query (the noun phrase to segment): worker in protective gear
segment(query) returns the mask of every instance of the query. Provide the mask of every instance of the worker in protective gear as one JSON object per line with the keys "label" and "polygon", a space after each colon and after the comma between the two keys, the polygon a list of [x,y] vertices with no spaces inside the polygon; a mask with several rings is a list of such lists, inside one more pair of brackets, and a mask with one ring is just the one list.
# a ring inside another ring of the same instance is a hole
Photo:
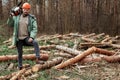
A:
{"label": "worker in protective gear", "polygon": [[18,66],[20,70],[21,70],[23,66],[22,65],[22,58],[23,50],[23,46],[34,46],[34,48],[36,56],[36,63],[42,63],[42,61],[40,61],[40,51],[39,46],[36,40],[35,39],[37,32],[37,25],[36,18],[32,15],[30,13],[31,5],[29,3],[25,3],[22,5],[22,9],[23,13],[16,16],[13,15],[13,16],[9,18],[7,23],[9,24],[7,25],[14,27],[13,38],[12,45],[15,45],[17,47],[18,55]]}

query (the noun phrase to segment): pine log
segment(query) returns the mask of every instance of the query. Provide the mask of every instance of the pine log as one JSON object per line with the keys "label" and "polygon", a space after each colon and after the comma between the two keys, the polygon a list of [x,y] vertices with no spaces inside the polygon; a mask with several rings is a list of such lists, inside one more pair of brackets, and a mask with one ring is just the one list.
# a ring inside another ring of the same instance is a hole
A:
{"label": "pine log", "polygon": [[7,47],[10,49],[13,49],[17,47],[13,45],[11,45]]}
{"label": "pine log", "polygon": [[107,61],[108,62],[112,63],[115,62],[120,62],[120,55],[114,55],[112,56],[103,56],[102,59]]}
{"label": "pine log", "polygon": [[91,34],[86,35],[83,37],[87,38],[91,37],[95,35],[95,33],[91,33]]}
{"label": "pine log", "polygon": [[82,35],[78,33],[71,33],[67,35],[69,36],[73,36],[78,37],[82,37]]}
{"label": "pine log", "polygon": [[89,42],[97,42],[94,40],[89,38],[95,35],[95,33],[90,33],[92,34],[86,35],[81,37],[82,40]]}
{"label": "pine log", "polygon": [[73,56],[70,54],[59,52],[61,53],[54,53],[55,56],[59,56],[68,58],[72,58]]}
{"label": "pine log", "polygon": [[93,46],[98,47],[103,47],[108,46],[108,44],[96,43],[80,43],[80,47],[88,47],[88,48]]}
{"label": "pine log", "polygon": [[116,44],[110,44],[111,47],[112,45],[112,47],[120,49],[120,45]]}
{"label": "pine log", "polygon": [[90,47],[92,48],[89,48],[85,51],[78,55],[73,58],[69,59],[66,61],[54,67],[57,69],[60,69],[75,63],[83,59],[87,56],[95,52],[99,53],[100,54],[108,55],[112,55],[116,53],[110,51],[98,48],[94,47]]}
{"label": "pine log", "polygon": [[77,49],[80,42],[76,40],[75,40],[74,44],[73,49]]}
{"label": "pine log", "polygon": [[80,38],[83,40],[89,42],[97,42],[94,40],[89,38],[83,37]]}
{"label": "pine log", "polygon": [[102,43],[108,43],[111,38],[112,37],[109,37],[105,38],[105,39],[100,42]]}
{"label": "pine log", "polygon": [[10,38],[7,40],[2,42],[5,44],[5,43],[9,43],[12,42],[12,38]]}
{"label": "pine log", "polygon": [[37,41],[43,41],[50,40],[58,38],[62,38],[62,35],[55,35],[48,38],[44,38],[46,39],[43,38],[41,39],[37,39]]}
{"label": "pine log", "polygon": [[62,50],[66,52],[70,53],[70,54],[75,56],[81,53],[82,52],[75,49],[73,49],[59,45],[58,46],[57,44],[56,49]]}
{"label": "pine log", "polygon": [[105,49],[97,48],[93,48],[95,49],[94,52],[97,53],[110,56],[115,54],[115,52],[106,50]]}
{"label": "pine log", "polygon": [[[2,55],[4,56],[0,56],[0,61],[4,61],[13,60],[17,60],[18,56],[16,55]],[[27,55],[23,55],[23,59],[32,60],[34,60],[36,58],[35,55],[36,54],[25,54]],[[48,60],[49,55],[47,54],[40,54],[40,59],[43,60]]]}
{"label": "pine log", "polygon": [[0,80],[11,80],[9,79],[17,73],[18,72],[14,72],[8,75],[2,76],[0,76]]}
{"label": "pine log", "polygon": [[17,74],[16,74],[9,80],[18,80],[21,76],[26,70],[27,69],[23,69],[19,71],[18,70]]}
{"label": "pine log", "polygon": [[38,64],[32,67],[32,71],[35,72],[37,72],[41,70],[42,69],[47,69],[58,64],[62,62],[63,58],[59,57],[52,60],[53,61],[48,61],[44,64],[42,65]]}
{"label": "pine log", "polygon": [[[48,45],[46,46],[39,46],[40,50],[43,49],[48,49],[55,48],[56,45]],[[35,48],[31,48],[27,49],[22,49],[25,51],[33,51],[34,49]]]}
{"label": "pine log", "polygon": [[29,69],[23,74],[25,77],[32,74],[32,72],[33,74],[32,69]]}
{"label": "pine log", "polygon": [[87,57],[80,61],[81,65],[82,64],[90,62],[98,62],[102,61],[102,58],[101,57],[97,57],[93,58],[91,57]]}
{"label": "pine log", "polygon": [[69,59],[66,61],[62,63],[57,65],[58,66],[55,66],[56,69],[60,69],[75,63],[81,60],[85,57],[93,53],[95,49],[95,47],[92,47],[88,49],[82,53],[78,55],[73,58]]}
{"label": "pine log", "polygon": [[97,35],[92,37],[92,38],[97,39],[95,38],[99,38],[105,35],[105,33],[102,33]]}

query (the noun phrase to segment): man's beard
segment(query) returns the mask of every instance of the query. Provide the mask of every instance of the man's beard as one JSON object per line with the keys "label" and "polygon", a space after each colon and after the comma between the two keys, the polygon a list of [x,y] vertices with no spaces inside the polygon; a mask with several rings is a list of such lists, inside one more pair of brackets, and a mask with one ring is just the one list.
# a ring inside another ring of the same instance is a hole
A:
{"label": "man's beard", "polygon": [[23,17],[24,17],[28,16],[28,13],[23,13]]}

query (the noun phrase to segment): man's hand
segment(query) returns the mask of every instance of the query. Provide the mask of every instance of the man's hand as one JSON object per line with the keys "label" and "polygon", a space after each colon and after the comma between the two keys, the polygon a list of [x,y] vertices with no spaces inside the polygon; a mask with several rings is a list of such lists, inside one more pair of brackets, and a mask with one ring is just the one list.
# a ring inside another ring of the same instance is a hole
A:
{"label": "man's hand", "polygon": [[29,37],[28,42],[33,42],[33,40],[34,39],[30,38]]}

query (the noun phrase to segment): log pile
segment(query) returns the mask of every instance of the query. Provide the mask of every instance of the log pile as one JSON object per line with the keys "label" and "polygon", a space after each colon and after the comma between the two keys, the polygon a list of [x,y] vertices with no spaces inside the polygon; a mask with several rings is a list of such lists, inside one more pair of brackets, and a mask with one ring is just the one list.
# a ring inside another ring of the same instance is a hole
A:
{"label": "log pile", "polygon": [[[21,70],[16,73],[17,72],[14,72],[8,75],[4,76],[0,76],[0,80],[5,79],[15,80],[20,79],[22,80],[23,76],[25,76],[23,77],[29,76],[35,73],[41,71],[39,70],[51,69],[52,66],[55,69],[62,69],[66,67],[71,66],[76,63],[80,63],[82,64],[92,62],[92,63],[96,62],[105,61],[111,63],[120,62],[120,38],[119,36],[113,37],[110,36],[105,34],[106,33],[97,34],[93,33],[89,34],[82,34],[84,35],[77,33],[69,33],[71,34],[59,35],[52,35],[48,36],[46,35],[42,36],[37,39],[38,41],[42,41],[44,44],[48,43],[48,45],[40,45],[40,52],[48,53],[46,54],[40,54],[41,56],[41,60],[45,60],[47,61],[43,64],[36,64],[32,66],[29,66],[29,68],[25,68]],[[13,60],[17,60],[17,55],[1,55],[0,57],[0,61],[6,61]],[[30,60],[34,60],[35,58],[35,54],[26,54],[28,55],[23,55],[23,59]],[[28,48],[30,49],[24,49],[24,51],[28,51],[35,50],[32,48]],[[9,40],[4,41],[4,44],[9,43],[10,43],[11,39]],[[57,57],[60,56],[64,58],[53,58],[57,56]],[[52,56],[52,59],[48,59],[48,58]],[[51,54],[51,51],[53,51],[53,54]],[[118,52],[115,51],[117,50]]]}

